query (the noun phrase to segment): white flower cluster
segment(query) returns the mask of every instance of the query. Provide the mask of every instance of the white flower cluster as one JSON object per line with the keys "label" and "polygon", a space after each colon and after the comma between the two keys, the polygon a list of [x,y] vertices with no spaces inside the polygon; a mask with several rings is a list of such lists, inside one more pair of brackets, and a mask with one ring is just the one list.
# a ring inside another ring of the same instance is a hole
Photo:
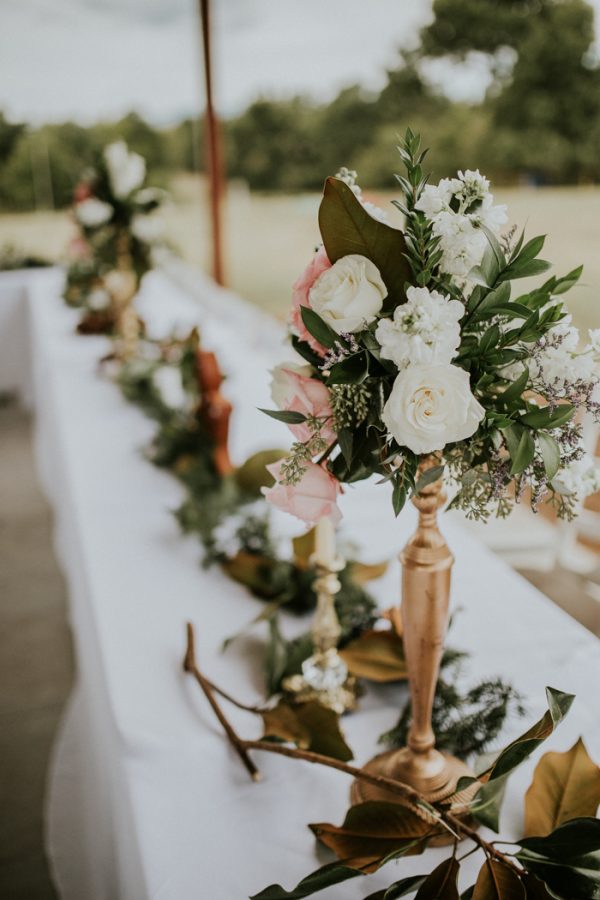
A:
{"label": "white flower cluster", "polygon": [[600,490],[600,469],[596,466],[589,455],[585,454],[582,458],[561,469],[559,474],[555,477],[555,481],[565,492],[575,495],[580,502],[586,497]]}
{"label": "white flower cluster", "polygon": [[98,228],[109,221],[112,217],[114,211],[112,206],[108,203],[102,201],[95,197],[89,197],[75,205],[74,209],[75,215],[79,223],[85,228]]}
{"label": "white flower cluster", "polygon": [[426,185],[415,207],[432,223],[434,234],[440,238],[440,247],[443,254],[439,269],[447,274],[465,279],[472,268],[481,262],[487,243],[485,235],[479,226],[483,225],[496,234],[507,220],[506,206],[493,204],[493,196],[489,190],[489,181],[476,170],[458,171],[458,178],[443,179],[436,185]]}
{"label": "white flower cluster", "polygon": [[104,150],[104,157],[112,190],[117,199],[125,199],[135,190],[141,186],[144,180],[146,172],[146,164],[144,159],[141,155],[129,151],[126,143],[121,140],[108,145]]}
{"label": "white flower cluster", "polygon": [[412,286],[407,289],[407,302],[395,308],[393,319],[381,319],[374,334],[381,347],[381,357],[391,360],[401,369],[412,364],[431,364],[448,365],[455,356],[460,343],[461,336],[459,323],[464,313],[464,306],[460,301],[446,297],[437,291]]}
{"label": "white flower cluster", "polygon": [[541,386],[545,389],[559,394],[570,386],[583,383],[596,384],[600,381],[598,366],[600,359],[600,329],[589,330],[590,343],[579,352],[580,337],[578,329],[571,324],[571,319],[569,315],[566,319],[552,327],[545,336],[539,349],[534,355],[530,364],[530,372],[533,383]]}

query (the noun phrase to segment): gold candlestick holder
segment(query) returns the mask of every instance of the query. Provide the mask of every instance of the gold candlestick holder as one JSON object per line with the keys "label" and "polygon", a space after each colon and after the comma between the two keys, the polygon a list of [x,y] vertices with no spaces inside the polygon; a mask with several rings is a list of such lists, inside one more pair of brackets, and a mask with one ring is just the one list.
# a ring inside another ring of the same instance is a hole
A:
{"label": "gold candlestick holder", "polygon": [[[441,479],[424,487],[412,500],[419,512],[418,527],[399,556],[402,566],[402,596],[401,615],[403,626],[403,638],[410,690],[412,716],[406,747],[378,755],[364,766],[366,771],[387,776],[410,785],[431,803],[454,794],[459,778],[474,774],[463,761],[436,749],[432,721],[433,703],[448,622],[451,570],[454,559],[437,525],[437,512],[445,501]],[[356,780],[351,789],[352,802],[356,804],[370,800],[399,801],[396,794]],[[464,808],[474,790],[468,789],[455,798],[454,808],[457,812]],[[421,459],[419,470],[421,475],[439,462],[433,455]]]}
{"label": "gold candlestick holder", "polygon": [[310,561],[316,569],[315,589],[317,596],[317,605],[311,631],[315,652],[302,663],[302,674],[287,677],[282,684],[283,691],[299,703],[316,700],[340,715],[355,708],[357,703],[356,679],[350,674],[337,649],[341,628],[335,608],[335,597],[341,586],[337,573],[345,567],[345,561],[335,554],[333,525],[327,520],[318,523],[316,533],[316,549]]}
{"label": "gold candlestick holder", "polygon": [[141,322],[133,306],[133,301],[138,289],[138,279],[134,270],[129,247],[129,239],[127,235],[121,235],[117,240],[117,267],[107,274],[105,281],[107,289],[110,293],[117,334],[120,340],[117,355],[122,359],[128,359],[135,355],[141,329]]}

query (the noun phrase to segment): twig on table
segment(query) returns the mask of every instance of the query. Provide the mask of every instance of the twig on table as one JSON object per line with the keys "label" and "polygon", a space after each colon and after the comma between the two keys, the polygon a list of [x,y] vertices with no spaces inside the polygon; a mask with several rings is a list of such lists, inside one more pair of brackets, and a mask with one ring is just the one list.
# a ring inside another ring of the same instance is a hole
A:
{"label": "twig on table", "polygon": [[199,670],[196,662],[194,629],[192,623],[187,623],[187,647],[183,666],[184,670],[195,677],[210,704],[217,718],[224,729],[230,742],[238,754],[248,772],[254,781],[259,781],[261,776],[259,771],[249,756],[242,740],[237,734],[225,716],[213,693],[212,687]]}

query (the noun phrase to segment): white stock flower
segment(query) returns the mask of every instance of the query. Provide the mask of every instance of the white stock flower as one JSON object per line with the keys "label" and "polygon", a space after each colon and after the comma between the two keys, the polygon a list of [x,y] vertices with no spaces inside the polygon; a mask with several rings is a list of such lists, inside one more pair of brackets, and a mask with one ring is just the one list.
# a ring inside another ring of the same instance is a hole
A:
{"label": "white stock flower", "polygon": [[437,291],[412,286],[407,289],[407,302],[395,308],[393,319],[382,319],[377,326],[375,336],[381,346],[381,356],[385,359],[390,359],[401,369],[408,365],[425,363],[443,365],[449,364],[455,355],[460,343],[460,328],[458,323],[464,314],[464,306],[460,301],[446,297]]}
{"label": "white stock flower", "polygon": [[104,157],[112,190],[116,197],[120,199],[126,198],[143,183],[146,172],[146,162],[142,156],[134,152],[130,152],[125,141],[120,140],[107,146],[104,151]]}
{"label": "white stock flower", "polygon": [[580,340],[579,330],[571,325],[569,316],[568,321],[559,323],[551,328],[545,336],[545,347],[533,356],[530,366],[532,377],[548,387],[555,387],[566,384],[572,384],[580,380],[587,381],[596,379],[598,375],[596,362],[593,354],[581,353],[577,352]]}
{"label": "white stock flower", "polygon": [[351,254],[341,258],[330,268],[321,274],[310,290],[309,297],[311,306],[328,325],[339,334],[359,331],[365,325],[373,321],[381,310],[387,291],[378,269],[368,258],[357,254]]}
{"label": "white stock flower", "polygon": [[405,446],[417,454],[425,454],[442,449],[448,444],[468,438],[475,433],[486,411],[471,393],[468,373],[453,365],[436,366],[416,365],[409,367],[398,375],[383,411],[382,418],[389,432],[401,446]]}
{"label": "white stock flower", "polygon": [[291,401],[297,391],[296,383],[290,378],[289,371],[305,377],[311,377],[314,369],[308,364],[299,364],[291,362],[279,364],[271,370],[271,398],[278,409],[284,409],[287,402]]}
{"label": "white stock flower", "polygon": [[388,213],[380,207],[370,201],[362,200],[362,204],[364,208],[369,214],[373,218],[378,221],[385,224],[388,220]]}
{"label": "white stock flower", "polygon": [[134,236],[139,240],[146,243],[153,243],[159,241],[163,237],[164,231],[164,223],[160,215],[151,215],[137,214],[132,218],[131,225],[131,230]]}
{"label": "white stock flower", "polygon": [[90,197],[76,204],[74,209],[75,215],[80,224],[88,228],[97,228],[109,221],[113,214],[113,207],[109,204],[102,201],[95,197]]}
{"label": "white stock flower", "polygon": [[152,379],[154,386],[158,392],[163,403],[167,406],[173,409],[184,409],[187,405],[187,397],[182,380],[181,371],[178,366],[162,365],[156,368],[153,374]]}
{"label": "white stock flower", "polygon": [[475,169],[459,172],[457,178],[441,180],[438,185],[426,185],[415,207],[432,223],[434,235],[441,237],[440,248],[444,254],[439,267],[443,273],[466,279],[469,270],[480,263],[487,245],[485,234],[477,227],[483,225],[498,235],[501,227],[507,220],[506,207],[502,205],[493,206],[493,196],[489,191],[489,181]]}
{"label": "white stock flower", "polygon": [[589,329],[588,333],[590,344],[590,349],[596,354],[600,354],[600,328],[595,329]]}
{"label": "white stock flower", "polygon": [[557,485],[570,494],[574,494],[579,501],[600,490],[600,470],[589,455],[585,454],[582,458],[561,469],[553,480]]}

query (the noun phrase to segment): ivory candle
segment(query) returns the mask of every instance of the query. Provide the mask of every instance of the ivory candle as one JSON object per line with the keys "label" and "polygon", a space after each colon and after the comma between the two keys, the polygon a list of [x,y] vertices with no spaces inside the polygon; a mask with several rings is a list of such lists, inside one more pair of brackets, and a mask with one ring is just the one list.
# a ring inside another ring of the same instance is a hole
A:
{"label": "ivory candle", "polygon": [[317,522],[315,532],[315,560],[318,565],[328,569],[332,568],[336,557],[336,541],[335,528],[330,518],[322,518]]}

